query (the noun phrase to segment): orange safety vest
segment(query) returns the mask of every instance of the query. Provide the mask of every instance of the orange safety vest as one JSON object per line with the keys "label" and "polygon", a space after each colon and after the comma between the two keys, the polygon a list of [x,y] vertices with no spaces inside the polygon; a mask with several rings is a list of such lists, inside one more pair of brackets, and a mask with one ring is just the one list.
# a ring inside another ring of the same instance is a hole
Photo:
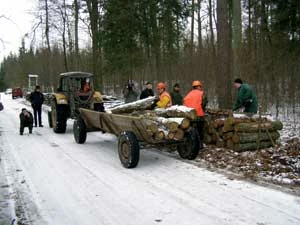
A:
{"label": "orange safety vest", "polygon": [[[159,99],[160,99],[158,103],[157,101],[157,106],[160,108],[166,108],[172,106],[172,101],[171,97],[169,93],[165,91],[164,91],[159,95]],[[168,99],[168,101],[163,100],[165,99],[166,96]]]}
{"label": "orange safety vest", "polygon": [[197,89],[193,89],[188,93],[184,99],[184,103],[183,105],[188,107],[193,108],[196,110],[197,116],[204,116],[204,112],[202,107],[203,95],[204,94],[202,90]]}

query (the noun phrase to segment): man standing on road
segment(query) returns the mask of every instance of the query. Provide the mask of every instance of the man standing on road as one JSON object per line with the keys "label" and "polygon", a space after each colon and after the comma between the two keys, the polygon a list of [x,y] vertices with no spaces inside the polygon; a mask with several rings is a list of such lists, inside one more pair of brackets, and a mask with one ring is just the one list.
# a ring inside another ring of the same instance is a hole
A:
{"label": "man standing on road", "polygon": [[30,100],[34,113],[34,119],[35,127],[37,127],[37,122],[39,123],[39,127],[43,127],[41,114],[42,112],[42,105],[44,101],[44,96],[41,92],[40,87],[38,84],[35,89],[35,91],[30,94]]}
{"label": "man standing on road", "polygon": [[257,97],[252,88],[249,84],[244,84],[242,80],[238,78],[234,82],[234,86],[238,91],[237,98],[235,103],[233,107],[233,111],[235,111],[239,109],[240,108],[244,108],[244,112],[249,113],[257,113],[258,105]]}

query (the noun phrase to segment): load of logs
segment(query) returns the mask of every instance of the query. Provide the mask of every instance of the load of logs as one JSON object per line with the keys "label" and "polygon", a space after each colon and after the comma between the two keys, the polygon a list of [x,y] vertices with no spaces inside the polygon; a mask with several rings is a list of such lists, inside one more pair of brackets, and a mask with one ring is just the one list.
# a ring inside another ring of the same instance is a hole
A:
{"label": "load of logs", "polygon": [[280,135],[278,131],[284,127],[280,121],[273,121],[266,116],[256,115],[238,114],[234,114],[228,110],[207,110],[207,116],[205,122],[205,133],[204,142],[207,144],[214,144],[218,147],[225,147],[236,151],[255,150],[263,148],[271,147],[276,145],[276,140],[279,139]]}
{"label": "load of logs", "polygon": [[145,130],[141,131],[146,133],[148,137],[150,137],[154,140],[160,141],[165,140],[183,140],[185,132],[191,125],[191,121],[196,118],[196,112],[194,109],[183,106],[172,106],[166,109],[157,109],[151,110],[153,104],[155,100],[155,97],[148,97],[148,98],[125,104],[124,104],[111,108],[105,110],[109,113],[126,115],[129,117],[133,116],[140,119],[144,125]]}
{"label": "load of logs", "polygon": [[[283,126],[280,121],[273,121],[266,116],[239,114],[233,114],[231,110],[219,110],[207,109],[206,112],[205,122],[204,143],[215,145],[218,147],[225,147],[237,151],[254,150],[274,146],[276,145],[276,141],[280,136],[278,130],[281,130]],[[186,130],[191,126],[191,122],[196,119],[196,110],[183,106],[172,106],[166,109],[160,109],[150,110],[155,100],[155,97],[148,97],[148,98],[130,103],[120,105],[105,110],[109,113],[127,115],[130,117],[134,116],[140,119],[144,125],[146,135],[156,140],[179,140],[183,139]]]}

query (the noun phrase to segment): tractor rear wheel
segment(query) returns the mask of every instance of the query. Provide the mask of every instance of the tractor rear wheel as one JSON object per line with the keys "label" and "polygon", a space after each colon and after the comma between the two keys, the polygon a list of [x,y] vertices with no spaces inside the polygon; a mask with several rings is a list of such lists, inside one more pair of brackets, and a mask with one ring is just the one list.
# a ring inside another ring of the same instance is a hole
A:
{"label": "tractor rear wheel", "polygon": [[67,115],[66,116],[67,109],[67,105],[57,105],[55,101],[52,105],[51,114],[53,130],[56,133],[65,133],[66,129]]}

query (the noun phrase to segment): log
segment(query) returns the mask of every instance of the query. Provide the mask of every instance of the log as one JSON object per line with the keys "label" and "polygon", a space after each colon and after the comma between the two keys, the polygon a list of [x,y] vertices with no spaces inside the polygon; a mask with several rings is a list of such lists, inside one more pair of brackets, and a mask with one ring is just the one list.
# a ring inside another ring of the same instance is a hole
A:
{"label": "log", "polygon": [[169,118],[159,117],[153,117],[149,119],[153,120],[158,122],[157,123],[162,125],[166,127],[169,130],[173,132],[176,132],[179,126],[179,124],[175,121],[167,119]]}
{"label": "log", "polygon": [[253,123],[242,123],[235,125],[234,130],[236,132],[258,132],[260,129],[263,133],[267,128],[270,131],[282,130],[283,126],[282,122],[278,121],[271,121],[269,122],[265,122],[261,123],[257,122]]}
{"label": "log", "polygon": [[233,131],[234,127],[234,118],[232,117],[230,117],[226,119],[224,123],[223,130],[224,133]]}
{"label": "log", "polygon": [[175,135],[174,139],[177,140],[182,140],[184,137],[184,131],[183,130],[179,128],[176,132]]}
{"label": "log", "polygon": [[267,148],[273,146],[273,144],[269,141],[265,141],[258,143],[252,142],[250,143],[246,143],[234,144],[233,150],[236,151],[241,152],[239,151],[254,150],[265,148]]}
{"label": "log", "polygon": [[250,142],[267,141],[271,141],[270,139],[271,137],[273,141],[278,139],[280,136],[281,135],[277,132],[272,132],[271,131],[270,136],[265,132],[260,132],[262,133],[235,133],[233,137],[232,138],[233,143],[246,143]]}
{"label": "log", "polygon": [[225,126],[224,125],[225,120],[223,119],[217,119],[213,121],[213,125],[215,129]]}
{"label": "log", "polygon": [[155,97],[153,96],[145,99],[139,100],[133,102],[120,105],[119,105],[115,107],[106,109],[106,112],[116,114],[131,113],[135,111],[145,110],[147,109],[151,109],[151,107],[155,99]]}
{"label": "log", "polygon": [[228,133],[224,133],[222,137],[223,137],[223,139],[227,141],[227,140],[231,140],[234,134],[233,132],[226,132]]}
{"label": "log", "polygon": [[165,134],[164,130],[160,129],[154,134],[154,138],[157,140],[163,140],[165,138]]}
{"label": "log", "polygon": [[170,139],[173,140],[175,136],[175,132],[172,132],[170,131],[167,136],[169,140]]}
{"label": "log", "polygon": [[164,109],[158,108],[154,110],[157,115],[157,116],[166,117],[164,118],[171,117],[182,117],[187,118],[191,120],[195,120],[197,117],[196,110],[188,107],[182,106],[175,105],[177,106],[172,106],[168,108]]}
{"label": "log", "polygon": [[151,131],[152,133],[153,134],[157,132],[159,127],[157,123],[156,122],[152,120],[142,118],[144,119],[142,120],[146,127],[146,129]]}

